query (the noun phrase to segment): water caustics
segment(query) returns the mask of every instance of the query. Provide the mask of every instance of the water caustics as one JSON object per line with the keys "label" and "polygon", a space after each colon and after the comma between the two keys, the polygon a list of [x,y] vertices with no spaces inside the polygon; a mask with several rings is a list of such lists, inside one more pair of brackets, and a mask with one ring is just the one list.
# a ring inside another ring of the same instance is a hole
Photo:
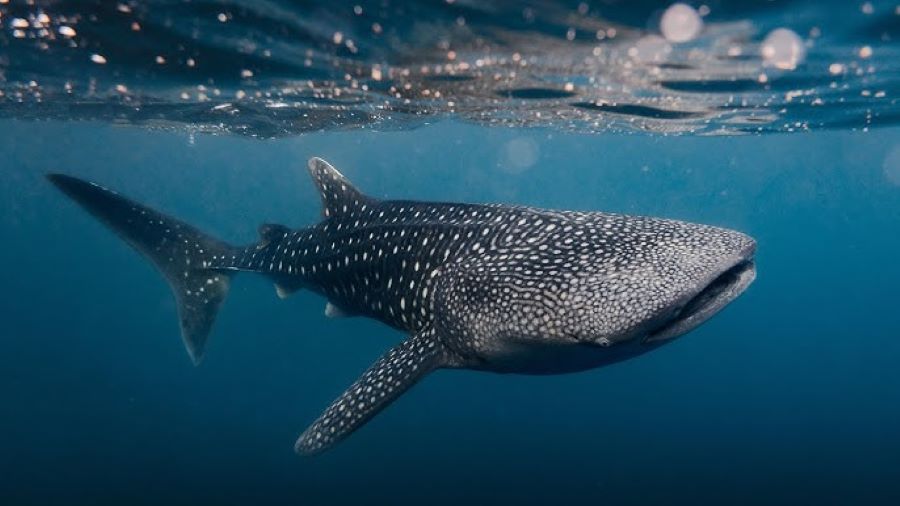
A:
{"label": "water caustics", "polygon": [[900,8],[893,2],[832,2],[826,7],[815,1],[747,2],[711,2],[712,6],[682,3],[445,0],[430,2],[291,2],[280,0],[15,1],[0,0],[0,117],[105,121],[165,128],[185,128],[269,138],[313,131],[359,127],[382,129],[406,128],[443,118],[510,127],[549,127],[567,131],[723,135],[831,128],[866,128],[896,124],[900,118],[896,97],[900,84]]}

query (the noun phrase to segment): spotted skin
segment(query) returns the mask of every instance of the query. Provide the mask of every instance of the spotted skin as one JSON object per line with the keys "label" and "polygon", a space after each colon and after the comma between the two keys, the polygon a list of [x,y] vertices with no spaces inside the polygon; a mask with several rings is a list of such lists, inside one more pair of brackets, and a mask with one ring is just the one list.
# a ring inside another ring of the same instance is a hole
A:
{"label": "spotted skin", "polygon": [[281,298],[303,288],[325,296],[328,316],[356,315],[375,319],[413,336],[386,353],[301,436],[295,447],[302,454],[320,453],[347,436],[432,370],[446,367],[529,374],[554,374],[584,370],[623,360],[653,349],[696,327],[738,296],[754,280],[754,239],[735,231],[671,220],[593,212],[554,211],[518,206],[376,200],[359,192],[344,176],[324,160],[312,158],[308,168],[322,199],[324,220],[311,227],[293,230],[269,223],[260,227],[260,242],[242,249],[223,244],[180,222],[150,210],[101,187],[65,176],[50,176],[57,185],[151,259],[170,281],[181,309],[185,342],[204,342],[231,275],[242,270],[270,276]]}
{"label": "spotted skin", "polygon": [[302,434],[296,443],[295,449],[299,454],[310,455],[326,450],[364,424],[421,378],[445,363],[444,350],[431,329],[426,329],[394,347],[377,361]]}
{"label": "spotted skin", "polygon": [[81,205],[151,261],[160,271],[172,287],[178,309],[183,341],[191,359],[196,365],[201,361],[206,345],[206,341],[219,307],[227,295],[232,273],[226,270],[209,269],[212,258],[224,256],[235,249],[203,233],[189,225],[125,198],[99,185],[62,174],[49,174],[48,179],[70,197]]}

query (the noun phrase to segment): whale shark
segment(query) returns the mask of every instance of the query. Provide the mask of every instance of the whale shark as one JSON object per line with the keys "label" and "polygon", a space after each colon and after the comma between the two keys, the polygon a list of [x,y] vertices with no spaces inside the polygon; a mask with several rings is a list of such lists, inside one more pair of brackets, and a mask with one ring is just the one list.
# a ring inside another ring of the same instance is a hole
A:
{"label": "whale shark", "polygon": [[750,236],[728,229],[661,218],[606,213],[551,210],[516,205],[444,203],[376,199],[361,192],[331,164],[315,157],[307,165],[322,202],[322,221],[296,230],[277,224],[261,224],[257,243],[236,247],[97,184],[59,173],[46,176],[53,184],[151,261],[167,280],[175,296],[183,341],[195,365],[201,361],[215,317],[237,272],[251,272],[270,277],[280,298],[305,288],[326,298],[326,316],[361,316],[374,319],[409,335],[375,362],[298,437],[294,449],[305,456],[324,452],[351,434],[429,373],[444,368],[541,375],[577,372],[614,363],[651,351],[696,328],[738,297],[755,280],[755,241]]}

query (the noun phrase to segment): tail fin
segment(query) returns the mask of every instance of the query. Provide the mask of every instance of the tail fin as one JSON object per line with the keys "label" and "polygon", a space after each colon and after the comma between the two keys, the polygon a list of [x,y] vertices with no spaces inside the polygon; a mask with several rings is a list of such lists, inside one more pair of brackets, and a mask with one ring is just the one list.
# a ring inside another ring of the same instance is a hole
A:
{"label": "tail fin", "polygon": [[183,341],[195,366],[201,360],[209,333],[218,310],[228,291],[232,272],[210,267],[212,261],[234,253],[235,248],[204,234],[187,224],[143,206],[99,185],[62,174],[48,174],[48,179],[58,188],[106,225],[152,262],[168,281],[176,298]]}

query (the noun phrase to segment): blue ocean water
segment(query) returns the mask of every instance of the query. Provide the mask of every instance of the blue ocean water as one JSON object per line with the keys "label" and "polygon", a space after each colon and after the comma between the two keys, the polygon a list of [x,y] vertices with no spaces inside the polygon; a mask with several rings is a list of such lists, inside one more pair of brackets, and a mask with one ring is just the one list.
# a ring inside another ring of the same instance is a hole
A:
{"label": "blue ocean water", "polygon": [[[155,132],[97,124],[4,121],[2,201],[3,331],[0,354],[4,415],[1,419],[0,492],[5,504],[248,504],[498,503],[719,504],[891,504],[900,499],[900,388],[897,287],[900,276],[900,186],[886,177],[883,165],[900,144],[898,129],[742,137],[682,137],[590,136],[539,130],[491,129],[449,122],[410,131],[324,133],[273,141]],[[402,336],[365,319],[325,319],[322,299],[304,292],[282,302],[260,276],[240,275],[221,313],[204,362],[194,369],[181,345],[170,290],[148,263],[45,182],[42,173],[55,169],[94,179],[237,243],[252,242],[260,221],[304,225],[317,221],[319,204],[303,165],[312,154],[330,159],[361,187],[375,196],[446,200],[515,202],[557,208],[594,209],[665,216],[738,228],[758,238],[758,279],[748,292],[706,324],[671,345],[628,362],[579,374],[537,377],[454,371],[433,374],[333,451],[313,458],[300,458],[290,450],[298,433],[373,360]],[[504,169],[504,147],[513,141],[533,146],[534,165],[514,173]]]}
{"label": "blue ocean water", "polygon": [[[661,28],[669,2],[349,2],[173,1],[59,2],[0,2],[0,281],[0,504],[312,504],[899,504],[900,500],[900,111],[898,107],[900,12],[892,2],[692,2],[704,26],[689,42]],[[659,216],[738,229],[757,239],[757,281],[721,313],[676,342],[629,361],[573,375],[530,376],[437,370],[336,448],[309,459],[291,451],[296,438],[364,369],[405,336],[369,319],[326,319],[323,299],[305,291],[281,301],[265,277],[239,274],[217,319],[203,362],[195,368],[182,346],[172,293],[153,266],[45,181],[44,173],[60,172],[96,181],[235,244],[254,244],[260,222],[302,227],[320,220],[320,202],[304,166],[312,155],[329,160],[365,192],[379,198],[502,203]]]}

